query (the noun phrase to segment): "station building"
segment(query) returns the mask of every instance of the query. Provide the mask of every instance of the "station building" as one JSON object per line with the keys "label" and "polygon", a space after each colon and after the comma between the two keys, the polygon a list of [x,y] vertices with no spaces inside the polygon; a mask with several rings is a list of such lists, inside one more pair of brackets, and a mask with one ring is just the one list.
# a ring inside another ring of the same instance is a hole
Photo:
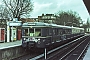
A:
{"label": "station building", "polygon": [[38,16],[38,21],[40,22],[51,23],[55,23],[56,18],[54,14],[43,14],[40,16]]}
{"label": "station building", "polygon": [[20,40],[21,38],[21,29],[22,21],[18,21],[18,19],[16,18],[14,18],[13,21],[8,21],[7,24],[7,41],[5,42],[12,42],[10,41]]}

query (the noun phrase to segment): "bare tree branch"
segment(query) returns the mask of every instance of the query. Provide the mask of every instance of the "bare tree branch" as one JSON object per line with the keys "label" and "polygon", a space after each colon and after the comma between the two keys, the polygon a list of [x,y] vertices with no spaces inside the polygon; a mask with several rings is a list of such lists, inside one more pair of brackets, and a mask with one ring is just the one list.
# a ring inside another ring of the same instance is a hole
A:
{"label": "bare tree branch", "polygon": [[23,15],[26,14],[26,15],[29,14],[30,14],[30,13],[33,9],[33,5],[31,1],[32,0],[10,0],[6,1],[8,0],[3,0],[3,1],[11,14],[12,14],[13,17],[16,18],[14,17],[20,18],[22,14]]}

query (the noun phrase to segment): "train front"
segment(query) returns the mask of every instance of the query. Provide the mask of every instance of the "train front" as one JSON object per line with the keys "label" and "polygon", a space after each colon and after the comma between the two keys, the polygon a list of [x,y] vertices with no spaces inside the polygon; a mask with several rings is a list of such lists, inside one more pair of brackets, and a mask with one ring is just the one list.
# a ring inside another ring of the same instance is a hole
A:
{"label": "train front", "polygon": [[[42,32],[41,34],[43,27],[41,26],[32,26],[28,25],[30,26],[26,25],[27,26],[22,26],[22,47],[33,48],[42,48],[46,46],[44,45],[46,37],[42,37]],[[45,32],[45,31],[44,30],[44,32]]]}

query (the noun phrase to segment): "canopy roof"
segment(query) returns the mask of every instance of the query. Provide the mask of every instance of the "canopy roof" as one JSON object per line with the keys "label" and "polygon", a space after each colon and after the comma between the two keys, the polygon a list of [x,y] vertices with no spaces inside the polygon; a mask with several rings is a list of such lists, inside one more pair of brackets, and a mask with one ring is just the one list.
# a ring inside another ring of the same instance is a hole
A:
{"label": "canopy roof", "polygon": [[90,0],[83,0],[84,3],[90,15]]}

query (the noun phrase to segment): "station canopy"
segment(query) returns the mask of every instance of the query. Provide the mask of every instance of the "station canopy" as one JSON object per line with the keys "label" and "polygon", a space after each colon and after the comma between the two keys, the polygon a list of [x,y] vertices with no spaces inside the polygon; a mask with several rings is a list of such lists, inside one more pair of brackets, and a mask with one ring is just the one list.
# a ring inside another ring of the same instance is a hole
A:
{"label": "station canopy", "polygon": [[83,0],[84,3],[90,15],[90,0]]}

